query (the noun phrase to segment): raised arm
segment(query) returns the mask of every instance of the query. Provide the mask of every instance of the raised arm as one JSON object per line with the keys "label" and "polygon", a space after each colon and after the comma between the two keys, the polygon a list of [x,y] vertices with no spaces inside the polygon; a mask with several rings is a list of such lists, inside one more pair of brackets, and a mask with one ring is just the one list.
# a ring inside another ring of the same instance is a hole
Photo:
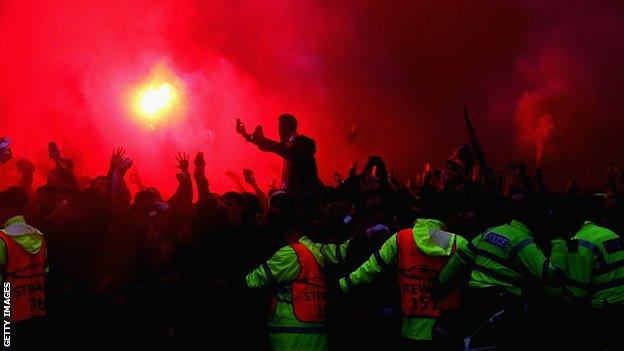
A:
{"label": "raised arm", "polygon": [[170,203],[175,204],[185,204],[183,203],[191,204],[192,202],[193,194],[191,177],[189,171],[189,155],[185,153],[179,153],[176,157],[177,164],[176,167],[181,171],[176,175],[178,182],[178,186],[174,194],[169,201]]}
{"label": "raised arm", "polygon": [[239,176],[236,172],[229,170],[225,172],[225,175],[232,180],[232,181],[236,186],[238,191],[242,193],[242,192],[246,192],[246,190]]}
{"label": "raised arm", "polygon": [[209,183],[207,178],[205,174],[205,168],[206,164],[203,152],[198,152],[195,157],[194,162],[195,169],[194,172],[194,178],[196,183],[198,194],[198,200],[201,201],[207,200],[211,195],[209,187]]}
{"label": "raised arm", "polygon": [[73,172],[74,168],[74,164],[71,160],[66,158],[62,158],[60,151],[54,140],[48,144],[48,150],[49,158],[55,162],[56,166],[55,171],[58,176],[59,180],[62,184],[66,185],[75,190],[78,190],[79,188],[78,182]]}
{"label": "raised arm", "polygon": [[113,156],[111,158],[111,168],[109,171],[110,175],[111,193],[114,214],[118,215],[124,212],[130,204],[131,195],[126,183],[125,178],[126,173],[131,167],[133,163],[131,159],[126,157],[123,148],[118,148],[113,152]]}
{"label": "raised arm", "polygon": [[253,170],[249,169],[243,169],[243,175],[246,183],[253,188],[255,194],[258,198],[261,203],[263,210],[268,209],[268,197],[264,191],[258,186]]}
{"label": "raised arm", "polygon": [[262,126],[257,126],[252,134],[247,133],[244,124],[239,120],[237,120],[237,132],[243,136],[245,140],[252,143],[257,146],[260,150],[274,153],[290,161],[304,153],[315,153],[315,146],[313,142],[295,142],[290,148],[284,144],[274,140],[267,138],[264,134]]}

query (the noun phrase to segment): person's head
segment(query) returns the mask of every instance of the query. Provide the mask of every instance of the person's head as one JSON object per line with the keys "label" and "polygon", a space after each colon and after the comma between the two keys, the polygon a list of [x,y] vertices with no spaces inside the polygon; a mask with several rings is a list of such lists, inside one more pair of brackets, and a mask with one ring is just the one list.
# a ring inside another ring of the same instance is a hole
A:
{"label": "person's head", "polygon": [[219,208],[223,211],[225,223],[229,226],[237,227],[242,223],[244,206],[243,205],[243,198],[241,194],[237,192],[230,191],[225,193],[220,197],[219,202]]}
{"label": "person's head", "polygon": [[262,223],[262,216],[263,210],[260,201],[256,195],[246,192],[241,194],[242,206],[243,206],[242,217],[244,223],[249,224],[253,224],[258,225]]}
{"label": "person's head", "polygon": [[451,164],[456,165],[460,167],[465,171],[469,172],[472,168],[474,160],[474,155],[472,147],[464,144],[456,148],[451,155],[448,160]]}
{"label": "person's head", "polygon": [[449,230],[457,228],[460,220],[460,215],[462,211],[463,200],[459,194],[448,192],[443,192],[441,193],[432,195],[424,199],[423,198],[424,204],[421,214],[422,218],[436,219],[446,224]]}
{"label": "person's head", "polygon": [[549,230],[555,234],[567,239],[573,236],[579,229],[585,220],[591,219],[591,214],[590,212],[593,205],[591,198],[581,197],[580,196],[575,198],[557,198],[553,203],[551,207],[550,216],[551,221]]}
{"label": "person's head", "polygon": [[99,176],[95,178],[94,178],[89,186],[90,189],[95,192],[99,194],[103,197],[107,196],[108,190],[108,178],[104,176]]}
{"label": "person's head", "polygon": [[297,133],[297,121],[295,117],[291,114],[286,113],[278,116],[278,131],[280,138],[281,142],[286,142],[291,136]]}
{"label": "person's head", "polygon": [[338,217],[342,218],[351,212],[353,208],[353,202],[350,196],[349,189],[343,184],[342,184],[336,188],[335,191],[331,192],[331,197],[328,202],[326,209],[326,216]]}
{"label": "person's head", "polygon": [[30,207],[30,214],[39,219],[42,219],[46,217],[61,205],[66,209],[71,208],[74,198],[74,191],[69,187],[65,185],[52,185],[48,184],[40,187],[37,189]]}
{"label": "person's head", "polygon": [[295,224],[294,216],[296,204],[296,200],[295,197],[282,191],[280,191],[273,194],[269,199],[269,206],[268,217],[269,225],[276,229],[282,233],[291,230]]}
{"label": "person's head", "polygon": [[545,204],[538,201],[532,196],[528,194],[522,194],[516,193],[504,200],[506,222],[507,221],[516,220],[521,222],[529,228],[534,234],[544,231],[547,224],[547,212],[546,214]]}
{"label": "person's head", "polygon": [[387,169],[383,160],[380,156],[369,156],[367,163],[364,168],[362,174],[362,190],[367,191],[374,191],[378,189],[381,185],[386,183],[388,178],[388,173]]}
{"label": "person's head", "polygon": [[20,187],[11,187],[6,190],[0,193],[0,226],[6,222],[9,219],[15,216],[24,214],[25,209],[28,202],[28,196],[24,189]]}
{"label": "person's head", "polygon": [[271,223],[277,220],[282,217],[284,212],[285,212],[285,208],[292,207],[291,200],[290,196],[289,196],[283,191],[279,190],[270,195],[269,199],[268,214],[268,218]]}
{"label": "person's head", "polygon": [[153,209],[156,202],[157,202],[157,198],[155,194],[151,190],[145,189],[136,193],[134,201],[130,207],[130,211],[136,214],[140,214],[147,215]]}

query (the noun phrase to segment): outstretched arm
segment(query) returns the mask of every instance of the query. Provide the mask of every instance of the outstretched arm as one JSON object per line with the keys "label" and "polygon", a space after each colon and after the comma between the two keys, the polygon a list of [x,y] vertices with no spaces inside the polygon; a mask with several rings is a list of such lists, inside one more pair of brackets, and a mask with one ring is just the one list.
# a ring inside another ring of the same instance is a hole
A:
{"label": "outstretched arm", "polygon": [[194,164],[195,168],[194,175],[198,193],[198,200],[200,201],[207,200],[211,194],[209,188],[209,183],[205,174],[205,168],[206,164],[203,152],[198,152],[195,157]]}
{"label": "outstretched arm", "polygon": [[182,204],[186,203],[191,205],[193,196],[192,183],[189,171],[189,155],[185,153],[178,153],[176,159],[178,164],[176,166],[180,171],[176,176],[178,180],[178,187],[175,193],[169,201],[171,203]]}
{"label": "outstretched arm", "polygon": [[113,156],[111,158],[111,168],[109,171],[110,177],[112,204],[113,202],[113,212],[118,215],[124,212],[130,204],[131,195],[126,183],[125,178],[126,173],[131,167],[133,163],[131,159],[125,157],[125,152],[123,148],[118,148],[113,152]]}
{"label": "outstretched arm", "polygon": [[246,183],[250,185],[254,190],[255,195],[257,196],[262,206],[263,210],[266,210],[268,207],[268,197],[264,191],[258,186],[253,170],[249,169],[243,169],[243,175]]}
{"label": "outstretched arm", "polygon": [[276,252],[270,259],[248,274],[245,279],[247,287],[254,288],[261,288],[278,285],[280,283],[294,280],[297,275],[298,275],[300,268],[296,254],[293,248],[289,246],[285,246]]}
{"label": "outstretched arm", "polygon": [[79,188],[78,182],[73,172],[74,168],[74,164],[71,160],[66,158],[62,158],[60,151],[54,140],[48,144],[48,149],[49,157],[55,162],[56,166],[55,170],[58,176],[61,183],[66,185],[75,190],[78,190]]}
{"label": "outstretched arm", "polygon": [[293,156],[292,148],[288,148],[280,142],[270,139],[265,136],[262,131],[261,126],[259,126],[251,137],[250,142],[256,145],[260,150],[274,153],[288,160],[292,160]]}
{"label": "outstretched arm", "polygon": [[252,134],[248,133],[245,126],[240,119],[237,119],[236,124],[236,131],[247,141],[252,143],[257,146],[260,150],[274,153],[290,161],[295,158],[298,154],[306,152],[314,153],[315,147],[313,143],[301,143],[293,145],[293,147],[288,147],[282,143],[268,138],[264,135],[262,126],[257,126]]}
{"label": "outstretched arm", "polygon": [[229,170],[225,172],[226,176],[231,179],[236,186],[238,191],[242,193],[247,191],[246,190],[239,176],[236,172]]}
{"label": "outstretched arm", "polygon": [[385,271],[397,261],[397,253],[396,234],[394,234],[383,244],[380,250],[371,255],[369,259],[353,272],[345,277],[340,279],[339,283],[341,289],[345,292],[356,286],[368,283],[370,283],[376,276]]}

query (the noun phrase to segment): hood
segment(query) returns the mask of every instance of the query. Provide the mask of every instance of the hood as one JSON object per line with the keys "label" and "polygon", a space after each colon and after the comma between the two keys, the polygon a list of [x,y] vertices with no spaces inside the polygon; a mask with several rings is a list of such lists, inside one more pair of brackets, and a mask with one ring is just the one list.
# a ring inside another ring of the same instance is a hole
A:
{"label": "hood", "polygon": [[413,233],[417,246],[428,256],[434,257],[441,256],[449,256],[452,251],[452,246],[455,239],[455,234],[450,233],[443,230],[444,225],[441,221],[432,219],[418,219],[413,228]]}
{"label": "hood", "polygon": [[27,224],[22,216],[17,216],[8,220],[2,230],[5,234],[12,238],[15,243],[29,252],[29,253],[34,254],[40,250],[43,244],[43,234],[35,228]]}

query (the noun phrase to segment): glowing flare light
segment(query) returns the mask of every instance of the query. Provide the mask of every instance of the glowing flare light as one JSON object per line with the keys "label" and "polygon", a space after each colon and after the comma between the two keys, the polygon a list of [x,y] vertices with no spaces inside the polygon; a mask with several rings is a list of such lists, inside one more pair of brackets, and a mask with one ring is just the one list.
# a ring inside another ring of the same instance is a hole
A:
{"label": "glowing flare light", "polygon": [[147,116],[152,117],[158,114],[159,112],[164,111],[171,105],[173,99],[174,91],[173,87],[168,83],[164,83],[157,87],[151,86],[142,93],[139,101],[139,105],[142,112]]}
{"label": "glowing flare light", "polygon": [[145,77],[139,79],[129,84],[125,95],[125,99],[129,114],[134,122],[151,130],[161,129],[176,126],[185,118],[186,108],[186,91],[184,82],[169,68],[165,64],[161,63],[153,67],[150,73]]}

